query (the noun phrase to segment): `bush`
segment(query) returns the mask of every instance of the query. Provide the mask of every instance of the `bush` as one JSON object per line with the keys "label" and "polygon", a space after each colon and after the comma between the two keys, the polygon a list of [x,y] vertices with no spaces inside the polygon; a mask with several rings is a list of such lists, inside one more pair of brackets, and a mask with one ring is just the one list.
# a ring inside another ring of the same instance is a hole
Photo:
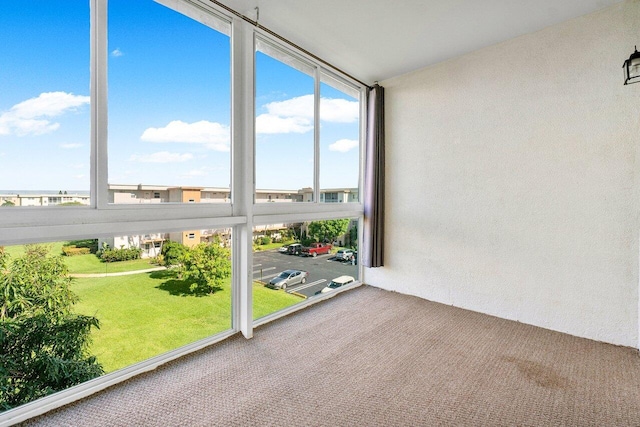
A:
{"label": "bush", "polygon": [[260,244],[263,245],[267,245],[272,243],[272,239],[268,236],[264,236],[260,238]]}
{"label": "bush", "polygon": [[140,259],[142,253],[142,249],[138,248],[128,248],[112,249],[106,248],[98,253],[99,258],[104,262],[113,262],[126,261]]}
{"label": "bush", "polygon": [[316,240],[312,238],[304,238],[301,240],[301,244],[306,247],[310,246],[311,244],[316,242]]}
{"label": "bush", "polygon": [[90,248],[85,247],[67,246],[63,246],[62,251],[65,256],[72,256],[90,254],[91,252]]}
{"label": "bush", "polygon": [[161,254],[163,258],[163,262],[166,267],[170,266],[179,265],[181,262],[183,257],[187,250],[186,246],[180,243],[172,241],[167,241],[163,243]]}
{"label": "bush", "polygon": [[79,248],[89,248],[91,253],[96,253],[98,250],[98,239],[84,239],[82,240],[76,240],[67,242],[64,246],[73,246]]}

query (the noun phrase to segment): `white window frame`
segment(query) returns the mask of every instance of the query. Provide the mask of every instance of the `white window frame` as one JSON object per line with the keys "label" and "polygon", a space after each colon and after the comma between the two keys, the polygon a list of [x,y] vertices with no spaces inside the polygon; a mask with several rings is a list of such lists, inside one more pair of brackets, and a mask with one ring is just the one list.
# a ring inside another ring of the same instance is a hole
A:
{"label": "white window frame", "polygon": [[[360,284],[359,280],[335,292],[319,296],[265,317],[254,323],[252,313],[252,238],[254,225],[345,218],[359,218],[359,240],[361,248],[363,203],[319,203],[318,140],[316,135],[315,195],[313,203],[254,203],[255,111],[255,39],[259,37],[312,65],[316,71],[316,112],[319,106],[319,84],[321,72],[337,77],[360,92],[360,157],[359,200],[362,200],[364,153],[363,137],[366,124],[365,87],[303,53],[286,46],[269,34],[255,27],[244,19],[204,0],[155,0],[208,25],[220,19],[230,24],[231,52],[231,204],[208,203],[204,204],[165,203],[145,205],[109,205],[107,131],[108,119],[107,84],[108,50],[107,43],[107,0],[90,0],[91,140],[90,207],[20,207],[0,210],[0,245],[9,245],[89,238],[102,238],[124,235],[204,229],[231,228],[233,241],[232,274],[232,328],[226,331],[86,382],[0,414],[0,427],[20,422],[87,396],[240,332],[247,338],[252,338],[254,327],[334,296]],[[363,277],[363,267],[359,265],[358,276]],[[316,134],[319,130],[318,114],[316,114]]]}

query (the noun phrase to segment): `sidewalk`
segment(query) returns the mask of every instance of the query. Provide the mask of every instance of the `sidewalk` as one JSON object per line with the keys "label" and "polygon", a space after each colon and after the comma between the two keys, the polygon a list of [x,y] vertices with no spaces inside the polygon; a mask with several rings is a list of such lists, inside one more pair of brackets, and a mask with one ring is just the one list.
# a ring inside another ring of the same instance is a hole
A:
{"label": "sidewalk", "polygon": [[138,270],[119,272],[111,273],[92,273],[84,274],[80,273],[74,274],[69,274],[70,277],[79,278],[93,278],[104,277],[121,276],[137,274],[148,273],[150,272],[166,270],[168,268],[161,266],[157,267],[151,268],[148,269]]}

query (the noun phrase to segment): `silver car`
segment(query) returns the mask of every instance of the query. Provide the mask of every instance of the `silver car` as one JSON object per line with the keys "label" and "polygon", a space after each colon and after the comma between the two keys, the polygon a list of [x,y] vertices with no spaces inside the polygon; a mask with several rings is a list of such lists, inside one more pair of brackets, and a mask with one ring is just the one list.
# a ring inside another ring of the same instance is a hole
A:
{"label": "silver car", "polygon": [[297,270],[285,270],[275,277],[269,281],[269,282],[266,286],[273,289],[281,289],[286,290],[287,286],[294,285],[299,283],[304,284],[306,281],[309,272]]}

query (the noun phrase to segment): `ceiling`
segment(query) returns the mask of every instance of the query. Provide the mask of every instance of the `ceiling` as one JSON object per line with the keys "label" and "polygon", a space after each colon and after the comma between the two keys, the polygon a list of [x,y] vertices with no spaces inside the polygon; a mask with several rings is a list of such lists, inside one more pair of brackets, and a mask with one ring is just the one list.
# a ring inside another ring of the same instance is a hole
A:
{"label": "ceiling", "polygon": [[255,7],[259,7],[259,23],[363,82],[370,84],[452,58],[598,10],[612,5],[622,0],[322,0],[217,0],[255,21],[256,17]]}

